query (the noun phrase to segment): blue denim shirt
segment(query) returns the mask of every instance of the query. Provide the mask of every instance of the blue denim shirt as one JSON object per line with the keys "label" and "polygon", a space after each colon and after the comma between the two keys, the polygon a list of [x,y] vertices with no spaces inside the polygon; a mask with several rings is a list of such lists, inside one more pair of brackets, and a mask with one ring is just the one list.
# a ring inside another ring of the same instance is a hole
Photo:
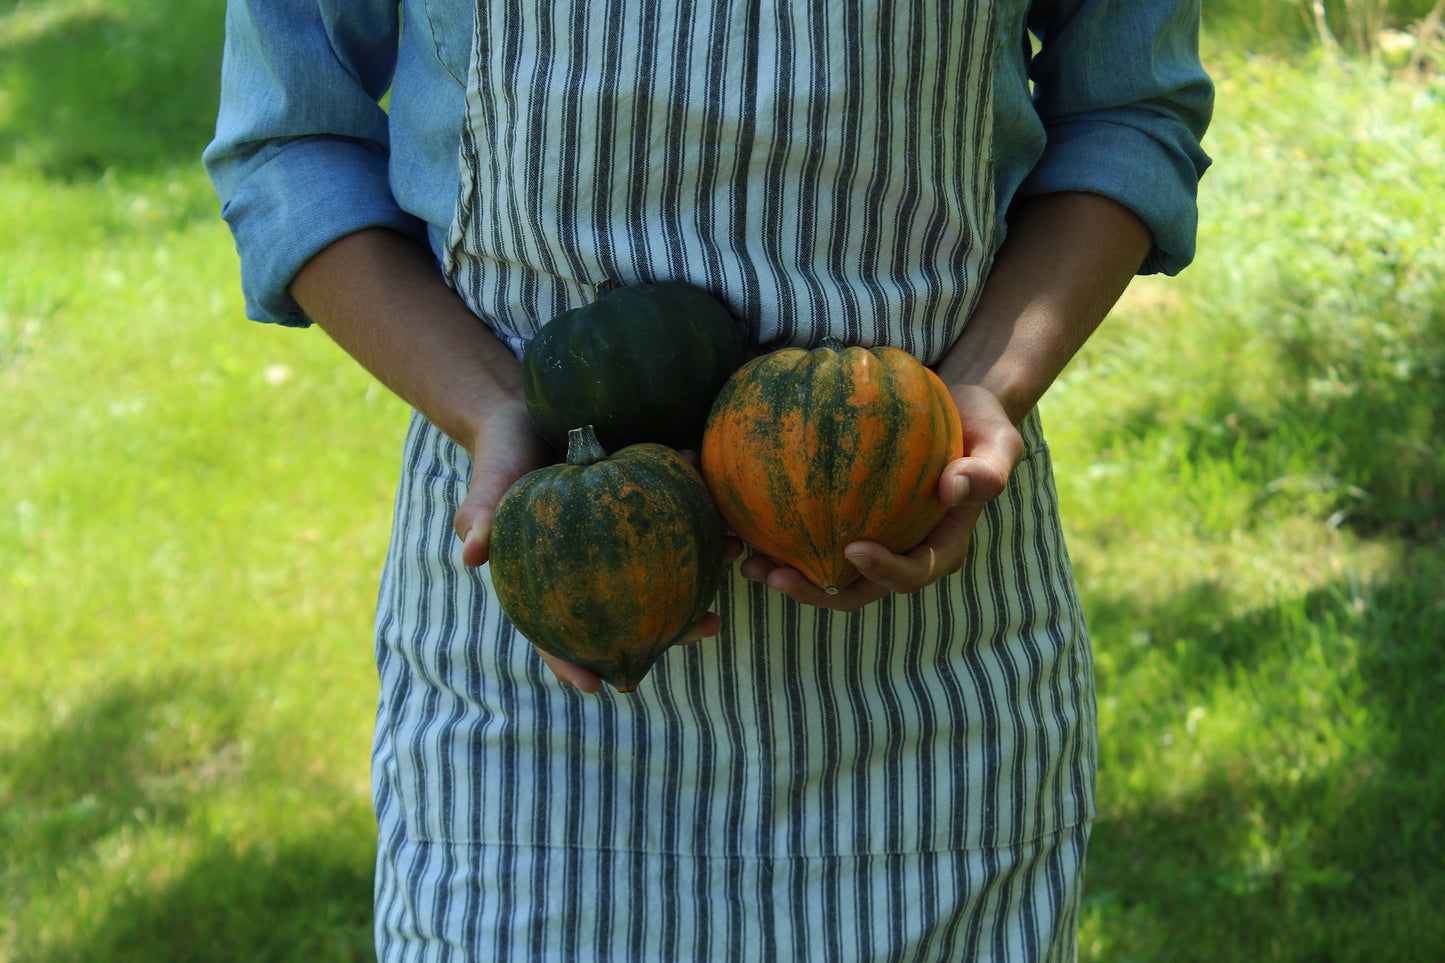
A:
{"label": "blue denim shirt", "polygon": [[[385,226],[426,239],[439,252],[456,207],[458,152],[475,0],[400,0],[371,0],[229,0],[218,129],[204,156],[240,253],[247,316],[295,326],[309,323],[286,289],[303,263],[331,241],[365,227]],[[994,85],[994,164],[996,216],[1000,225],[1014,197],[1069,190],[1107,195],[1134,210],[1152,230],[1155,243],[1142,272],[1176,273],[1192,260],[1197,222],[1196,185],[1210,162],[1200,143],[1213,109],[1213,87],[1198,57],[1199,0],[1001,0],[996,5],[997,55]]]}

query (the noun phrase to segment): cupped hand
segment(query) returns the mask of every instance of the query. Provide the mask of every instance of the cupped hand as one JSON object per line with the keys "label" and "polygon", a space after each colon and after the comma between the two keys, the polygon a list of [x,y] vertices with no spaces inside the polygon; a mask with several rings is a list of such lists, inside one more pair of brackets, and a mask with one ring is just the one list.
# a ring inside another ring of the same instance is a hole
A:
{"label": "cupped hand", "polygon": [[557,462],[556,456],[535,429],[522,402],[495,409],[478,429],[472,452],[473,463],[468,493],[453,518],[454,530],[463,543],[462,558],[465,564],[476,568],[488,561],[490,531],[497,506],[508,489],[528,472]]}
{"label": "cupped hand", "polygon": [[[558,679],[585,693],[594,693],[601,688],[602,680],[591,671],[537,648],[537,653]],[[674,644],[685,645],[717,635],[722,627],[722,619],[717,613],[709,612],[685,635]],[[741,540],[729,534],[724,540],[724,567],[730,566],[745,549]],[[682,450],[681,454],[696,466],[699,460],[697,453],[691,450]]]}
{"label": "cupped hand", "polygon": [[1001,494],[1024,449],[1022,438],[997,398],[986,389],[969,384],[950,388],[962,423],[964,455],[946,465],[939,480],[938,497],[950,509],[918,547],[899,555],[872,541],[856,541],[845,547],[844,554],[860,571],[860,579],[830,595],[794,569],[778,565],[760,554],[749,557],[738,568],[744,577],[760,581],[806,605],[852,612],[891,593],[909,594],[959,570],[964,562],[973,530],[986,504]]}
{"label": "cupped hand", "polygon": [[[555,463],[559,459],[536,431],[522,404],[497,409],[479,429],[473,453],[473,466],[468,493],[454,517],[454,530],[463,543],[462,558],[465,564],[475,567],[485,564],[489,557],[489,537],[497,506],[508,489],[527,472]],[[603,681],[596,673],[534,647],[535,651],[560,681],[584,693],[594,693],[600,690]],[[686,644],[718,634],[721,628],[721,617],[709,612],[678,644]],[[742,552],[742,545],[735,538],[725,542],[725,564],[729,564]],[[697,456],[691,452],[684,453],[695,465]]]}
{"label": "cupped hand", "polygon": [[[539,648],[534,648],[538,655],[559,680],[584,693],[590,694],[599,691],[602,685],[601,678],[586,668],[566,661]],[[716,635],[722,627],[722,620],[718,614],[709,612],[693,628],[690,632],[673,644],[686,645],[701,639]]]}

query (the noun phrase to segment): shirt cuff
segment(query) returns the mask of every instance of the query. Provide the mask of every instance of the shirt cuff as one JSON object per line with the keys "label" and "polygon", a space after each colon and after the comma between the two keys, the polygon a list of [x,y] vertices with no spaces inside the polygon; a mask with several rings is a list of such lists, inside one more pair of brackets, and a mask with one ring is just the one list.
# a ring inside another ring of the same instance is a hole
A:
{"label": "shirt cuff", "polygon": [[[1175,275],[1193,260],[1198,223],[1197,192],[1199,179],[1211,162],[1191,135],[1168,144],[1168,126],[1156,115],[1139,110],[1141,124],[1099,118],[1077,119],[1050,124],[1044,153],[1020,189],[1021,194],[1036,195],[1062,191],[1080,191],[1104,195],[1124,205],[1141,218],[1153,233],[1154,245],[1138,273]],[[1154,132],[1152,126],[1166,128]]]}
{"label": "shirt cuff", "polygon": [[390,189],[386,158],[358,141],[336,138],[302,138],[288,143],[248,175],[221,211],[232,230],[242,265],[241,282],[248,318],[302,328],[312,323],[286,290],[297,272],[315,254],[335,240],[365,228],[386,227],[426,240],[424,225],[399,207]]}

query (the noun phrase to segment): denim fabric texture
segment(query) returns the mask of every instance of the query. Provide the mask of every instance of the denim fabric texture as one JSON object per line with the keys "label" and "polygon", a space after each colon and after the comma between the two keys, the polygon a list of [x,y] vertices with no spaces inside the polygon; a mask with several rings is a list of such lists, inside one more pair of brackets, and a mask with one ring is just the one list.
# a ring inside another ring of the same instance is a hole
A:
{"label": "denim fabric texture", "polygon": [[[225,91],[214,140],[203,154],[241,255],[247,315],[257,320],[304,326],[308,321],[285,289],[303,263],[332,240],[365,227],[384,226],[427,238],[439,254],[456,207],[460,131],[465,110],[465,82],[474,0],[405,0],[399,5],[378,0],[230,0],[223,77]],[[1154,232],[1155,244],[1142,273],[1176,273],[1192,260],[1197,223],[1196,188],[1209,160],[1199,144],[1213,105],[1213,88],[1197,57],[1198,0],[1042,0],[996,4],[998,58],[994,84],[994,144],[995,198],[1000,223],[1014,196],[1068,190],[1090,191],[1112,197],[1134,210]],[[390,89],[390,112],[378,104]]]}

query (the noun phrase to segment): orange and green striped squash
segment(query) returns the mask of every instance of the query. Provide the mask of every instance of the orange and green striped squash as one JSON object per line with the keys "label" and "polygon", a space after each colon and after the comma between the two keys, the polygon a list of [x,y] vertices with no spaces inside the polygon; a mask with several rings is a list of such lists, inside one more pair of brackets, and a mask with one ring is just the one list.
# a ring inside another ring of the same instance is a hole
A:
{"label": "orange and green striped squash", "polygon": [[707,612],[717,594],[724,566],[723,525],[697,469],[675,450],[655,443],[636,444],[607,456],[590,427],[569,432],[568,462],[533,471],[516,482],[497,505],[490,537],[490,573],[496,596],[509,620],[534,646],[591,670],[621,692],[633,690],[665,650],[683,638]]}
{"label": "orange and green striped squash", "polygon": [[937,375],[908,353],[891,347],[846,347],[831,337],[815,349],[790,348],[763,355],[745,364],[724,384],[710,412],[701,453],[702,474],[725,521],[744,542],[779,564],[794,568],[823,590],[835,593],[860,575],[842,551],[852,541],[872,540],[897,553],[915,548],[948,511],[937,491],[943,467],[962,454],[961,428],[955,402]]}

